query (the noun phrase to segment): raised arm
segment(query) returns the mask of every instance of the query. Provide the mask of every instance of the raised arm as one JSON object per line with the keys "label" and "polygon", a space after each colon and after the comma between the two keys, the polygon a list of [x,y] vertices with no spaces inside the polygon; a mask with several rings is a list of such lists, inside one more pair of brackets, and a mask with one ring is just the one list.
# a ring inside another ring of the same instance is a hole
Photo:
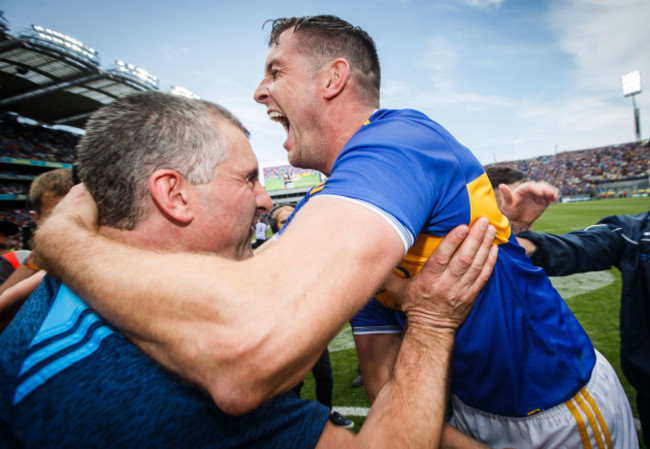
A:
{"label": "raised arm", "polygon": [[362,306],[403,254],[403,244],[389,224],[372,211],[348,201],[329,197],[315,198],[304,208],[284,236],[269,250],[246,261],[235,262],[210,255],[152,252],[117,243],[97,234],[94,229],[94,207],[84,189],[75,188],[37,233],[36,240],[41,256],[39,264],[64,281],[149,355],[168,368],[206,389],[223,410],[235,414],[251,410],[261,402],[294,385],[311,367],[327,343],[347,320]]}
{"label": "raised arm", "polygon": [[[496,260],[497,248],[491,246],[494,236],[494,228],[488,227],[486,219],[481,219],[472,228],[469,236],[463,243],[468,227],[458,227],[445,238],[418,275],[404,283],[393,278],[392,291],[400,290],[399,296],[402,300],[402,306],[408,317],[408,324],[391,377],[378,396],[362,428],[355,439],[348,431],[328,425],[319,442],[318,448],[363,447],[390,447],[437,448],[440,443],[446,409],[449,367],[455,333],[471,309],[474,300],[489,277]],[[474,447],[485,447],[477,443]]]}
{"label": "raised arm", "polygon": [[559,196],[558,189],[545,182],[529,181],[518,186],[514,191],[504,184],[498,185],[503,199],[501,206],[501,212],[509,219],[512,230],[516,233],[531,229],[534,222],[545,211],[549,204],[558,200]]}

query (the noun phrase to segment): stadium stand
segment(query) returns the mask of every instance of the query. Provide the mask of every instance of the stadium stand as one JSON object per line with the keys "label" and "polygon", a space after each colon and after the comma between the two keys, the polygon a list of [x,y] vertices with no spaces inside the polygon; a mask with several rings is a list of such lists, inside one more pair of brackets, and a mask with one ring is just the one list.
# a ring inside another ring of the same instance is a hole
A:
{"label": "stadium stand", "polygon": [[644,141],[627,143],[602,147],[566,152],[519,161],[511,161],[488,165],[500,165],[515,168],[523,172],[526,180],[545,181],[559,188],[563,201],[582,199],[590,199],[607,197],[640,196],[648,196],[648,175],[650,156],[649,139]]}
{"label": "stadium stand", "polygon": [[[7,219],[22,227],[29,223],[29,205],[28,188],[32,180],[42,172],[56,168],[70,168],[75,161],[74,150],[79,138],[79,134],[52,128],[57,125],[71,126],[81,133],[87,117],[101,106],[138,91],[159,88],[155,77],[138,68],[120,61],[107,70],[102,69],[97,51],[64,34],[35,25],[28,30],[12,36],[6,19],[0,10],[0,219]],[[524,160],[498,163],[516,168],[524,172],[527,180],[544,180],[558,187],[564,200],[601,198],[616,196],[647,196],[648,162],[650,158],[649,141],[636,142],[561,153]],[[320,173],[304,173],[291,167],[290,184],[283,182],[281,176],[288,166],[265,169],[265,180],[269,180],[268,190],[274,205],[295,204],[320,178]],[[171,92],[196,97],[190,90],[177,86]],[[280,187],[271,188],[274,179]],[[310,179],[305,185],[297,181]]]}
{"label": "stadium stand", "polygon": [[[11,32],[8,21],[0,10],[0,217],[15,222],[20,228],[29,222],[29,204],[28,189],[32,180],[42,172],[56,168],[70,168],[75,160],[74,149],[79,138],[77,133],[52,128],[61,125],[82,131],[88,117],[98,108],[135,92],[159,88],[157,78],[141,69],[122,61],[117,61],[107,69],[102,68],[98,52],[80,41],[62,33],[36,25],[16,33]],[[176,85],[171,91],[177,94],[196,97],[192,92]]]}

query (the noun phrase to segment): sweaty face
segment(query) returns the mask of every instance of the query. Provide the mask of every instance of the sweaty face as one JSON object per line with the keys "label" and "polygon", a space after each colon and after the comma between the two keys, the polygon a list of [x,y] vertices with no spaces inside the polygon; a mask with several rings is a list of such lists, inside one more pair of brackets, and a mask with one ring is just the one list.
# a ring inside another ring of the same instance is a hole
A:
{"label": "sweaty face", "polygon": [[319,149],[324,139],[319,134],[320,101],[319,90],[320,80],[319,72],[309,58],[299,51],[298,40],[292,31],[286,31],[280,35],[278,43],[272,46],[266,61],[264,78],[260,83],[254,95],[256,101],[267,106],[267,112],[270,118],[283,125],[288,135],[283,147],[288,151],[288,159],[292,166],[318,169],[321,164],[322,153]]}
{"label": "sweaty face", "polygon": [[196,186],[196,193],[198,197],[196,215],[193,225],[197,226],[199,235],[195,237],[202,242],[201,251],[213,252],[230,259],[241,260],[252,256],[251,239],[254,227],[260,215],[271,208],[271,200],[259,181],[257,160],[245,135],[235,126],[228,124],[222,124],[222,134],[227,142],[228,154],[225,160],[217,166],[215,177],[211,182]]}

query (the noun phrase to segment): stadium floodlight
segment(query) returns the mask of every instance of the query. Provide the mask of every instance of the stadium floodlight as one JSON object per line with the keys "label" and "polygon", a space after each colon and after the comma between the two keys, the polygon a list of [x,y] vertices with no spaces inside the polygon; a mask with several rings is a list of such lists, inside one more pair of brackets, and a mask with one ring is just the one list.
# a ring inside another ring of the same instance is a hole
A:
{"label": "stadium floodlight", "polygon": [[117,60],[116,63],[118,71],[123,72],[131,76],[136,78],[145,83],[157,89],[158,87],[158,78],[151,74],[145,70],[137,67],[132,64],[126,63],[120,60]]}
{"label": "stadium floodlight", "polygon": [[171,86],[171,88],[170,93],[176,95],[182,96],[193,99],[200,99],[200,97],[188,89],[181,86]]}
{"label": "stadium floodlight", "polygon": [[98,55],[96,50],[87,46],[80,41],[69,36],[37,25],[32,25],[33,30],[35,31],[37,37],[59,47],[64,47],[68,52],[70,51],[83,56],[95,64],[98,64]]}
{"label": "stadium floodlight", "polygon": [[633,106],[636,137],[637,141],[641,141],[640,124],[640,117],[639,110],[636,104],[635,97],[638,94],[642,92],[641,81],[641,75],[640,71],[634,71],[622,76],[621,79],[623,93],[624,97],[631,96]]}
{"label": "stadium floodlight", "polygon": [[640,71],[634,71],[622,76],[621,79],[623,94],[626,97],[635,95],[642,92],[641,85],[641,76]]}

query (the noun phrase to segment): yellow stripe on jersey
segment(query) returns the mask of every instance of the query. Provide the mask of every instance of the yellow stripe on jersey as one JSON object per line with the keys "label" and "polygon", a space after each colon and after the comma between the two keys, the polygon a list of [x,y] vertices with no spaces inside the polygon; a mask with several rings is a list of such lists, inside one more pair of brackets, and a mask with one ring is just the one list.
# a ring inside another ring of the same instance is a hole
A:
{"label": "yellow stripe on jersey", "polygon": [[308,193],[310,197],[315,194],[323,190],[324,186],[325,186],[325,182],[321,182],[313,187]]}
{"label": "yellow stripe on jersey", "polygon": [[496,229],[495,243],[499,245],[507,242],[511,234],[508,219],[502,215],[498,208],[493,189],[486,173],[484,173],[474,180],[467,184],[471,211],[471,225],[480,217],[487,217],[491,223]]}
{"label": "yellow stripe on jersey", "polygon": [[[470,206],[470,224],[474,223],[479,217],[487,217],[492,225],[496,227],[495,245],[507,243],[511,233],[508,220],[502,215],[498,209],[495,197],[487,173],[483,174],[466,185]],[[438,246],[444,237],[425,234],[419,234],[414,244],[400,262],[399,266],[394,271],[402,277],[411,277],[418,273],[428,258]],[[399,310],[399,305],[382,287],[373,297],[387,307]]]}

